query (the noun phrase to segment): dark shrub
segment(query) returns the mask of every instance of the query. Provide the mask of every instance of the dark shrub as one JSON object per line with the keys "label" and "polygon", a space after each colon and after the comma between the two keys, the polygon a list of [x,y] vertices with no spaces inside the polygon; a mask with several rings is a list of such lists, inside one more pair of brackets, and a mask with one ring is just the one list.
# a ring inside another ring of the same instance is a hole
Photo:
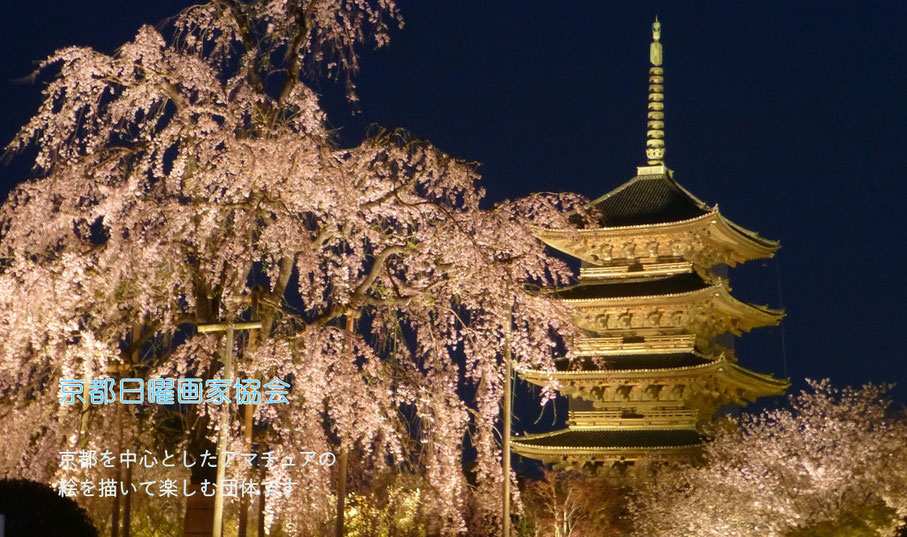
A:
{"label": "dark shrub", "polygon": [[0,513],[5,516],[6,537],[97,537],[98,533],[86,511],[70,498],[60,496],[53,488],[38,482],[21,479],[2,479],[0,483]]}

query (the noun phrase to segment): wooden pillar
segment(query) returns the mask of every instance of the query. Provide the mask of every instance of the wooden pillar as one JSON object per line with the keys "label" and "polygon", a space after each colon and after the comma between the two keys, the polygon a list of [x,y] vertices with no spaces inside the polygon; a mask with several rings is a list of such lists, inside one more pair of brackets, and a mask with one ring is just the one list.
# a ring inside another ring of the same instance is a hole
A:
{"label": "wooden pillar", "polygon": [[[247,453],[251,453],[253,444],[253,421],[255,405],[246,405],[244,409],[243,424],[244,439]],[[247,531],[249,515],[249,496],[241,493],[238,527],[238,537],[247,537]],[[255,319],[259,317],[259,304],[260,288],[256,287],[252,293],[251,318]],[[250,329],[246,345],[247,350],[255,350],[258,333],[255,329]],[[254,471],[250,468],[247,474],[250,478],[250,480],[254,479]],[[263,325],[260,330],[266,329]],[[267,338],[267,333],[262,335]]]}
{"label": "wooden pillar", "polygon": [[[222,410],[220,418],[217,448],[217,467],[214,512],[214,519],[212,537],[223,537],[223,506],[224,502],[223,485],[225,478],[225,469],[227,440],[229,435],[231,406],[229,401]],[[226,328],[225,346],[223,355],[224,379],[233,381],[233,353],[234,333],[233,324],[228,324]]]}
{"label": "wooden pillar", "polygon": [[[230,411],[232,405],[228,401],[226,410],[221,414],[218,441],[216,446],[217,458],[217,468],[215,480],[216,487],[213,505],[213,517],[211,525],[211,531],[204,534],[214,537],[222,537],[223,531],[223,483],[225,476],[226,446],[231,418]],[[197,325],[197,331],[201,333],[224,331],[226,335],[224,350],[222,357],[224,368],[224,379],[234,380],[233,354],[234,330],[259,329],[263,326],[260,321],[234,323],[232,322]],[[187,517],[192,513],[200,516],[202,508],[207,509],[207,502],[210,498],[200,499],[196,498],[194,505],[187,502]],[[188,528],[189,524],[187,520],[184,536],[194,535]]]}

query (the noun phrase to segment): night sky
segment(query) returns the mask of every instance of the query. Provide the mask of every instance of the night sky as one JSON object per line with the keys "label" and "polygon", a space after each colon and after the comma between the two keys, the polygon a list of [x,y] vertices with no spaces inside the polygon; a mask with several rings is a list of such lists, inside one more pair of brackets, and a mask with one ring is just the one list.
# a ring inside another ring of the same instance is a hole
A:
{"label": "night sky", "polygon": [[[357,80],[360,103],[358,115],[345,105],[336,86],[325,82],[318,88],[345,143],[358,143],[371,123],[404,128],[455,156],[480,162],[489,204],[538,191],[573,191],[594,198],[630,179],[644,160],[648,51],[653,15],[660,17],[664,50],[667,164],[683,186],[739,224],[783,244],[776,260],[755,261],[731,271],[731,284],[739,298],[788,310],[782,328],[760,328],[737,342],[741,363],[755,370],[790,377],[796,390],[804,386],[803,378],[831,377],[837,385],[898,381],[895,396],[900,404],[907,403],[907,346],[904,224],[907,194],[907,2],[636,2],[408,0],[400,2],[406,26],[393,34],[390,48],[365,52]],[[132,37],[141,23],[156,24],[188,3],[172,1],[88,0],[7,2],[0,23],[0,137],[5,145],[40,103],[40,86],[11,83],[58,47],[86,44],[108,53]],[[0,169],[3,195],[27,174],[29,154]],[[531,425],[533,408],[525,395],[519,404],[524,420],[515,430],[551,430],[551,419]]]}

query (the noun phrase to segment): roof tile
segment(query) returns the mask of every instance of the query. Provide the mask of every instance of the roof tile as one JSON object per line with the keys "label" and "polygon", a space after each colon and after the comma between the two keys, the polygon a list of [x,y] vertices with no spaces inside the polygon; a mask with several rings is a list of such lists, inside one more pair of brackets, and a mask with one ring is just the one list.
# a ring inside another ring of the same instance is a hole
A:
{"label": "roof tile", "polygon": [[555,433],[534,438],[525,438],[515,437],[514,441],[526,446],[543,447],[592,448],[643,448],[666,447],[687,447],[699,445],[704,440],[700,433],[691,429],[622,430],[612,429],[600,429],[580,430],[566,429]]}

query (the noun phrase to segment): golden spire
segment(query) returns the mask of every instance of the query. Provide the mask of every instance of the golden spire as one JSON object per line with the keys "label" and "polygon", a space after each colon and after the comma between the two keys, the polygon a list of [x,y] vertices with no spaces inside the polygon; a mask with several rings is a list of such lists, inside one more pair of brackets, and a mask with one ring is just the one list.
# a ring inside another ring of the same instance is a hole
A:
{"label": "golden spire", "polygon": [[662,46],[660,42],[661,26],[656,16],[652,29],[653,41],[650,46],[650,59],[648,103],[646,153],[649,166],[664,165],[665,146],[664,141],[664,118],[663,89]]}

